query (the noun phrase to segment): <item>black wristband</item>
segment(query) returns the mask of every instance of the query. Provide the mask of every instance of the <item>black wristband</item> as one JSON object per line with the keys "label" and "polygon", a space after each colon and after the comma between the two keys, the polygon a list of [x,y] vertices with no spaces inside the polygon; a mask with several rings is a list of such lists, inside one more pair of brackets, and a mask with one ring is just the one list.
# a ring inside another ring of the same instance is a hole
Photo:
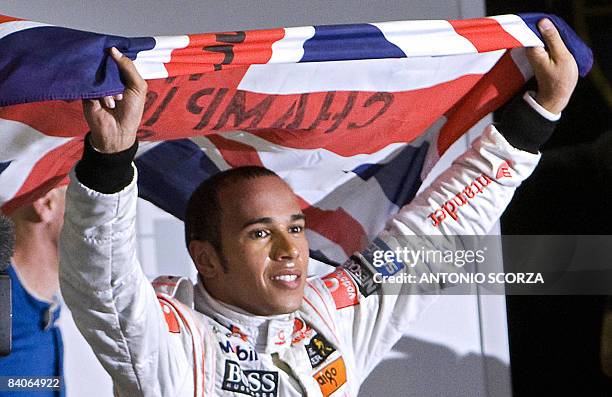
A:
{"label": "black wristband", "polygon": [[501,122],[496,125],[497,128],[510,144],[516,148],[533,153],[537,153],[543,144],[551,137],[558,122],[548,120],[541,115],[534,109],[519,95],[509,104],[502,115]]}
{"label": "black wristband", "polygon": [[75,170],[77,178],[82,184],[91,189],[104,194],[111,194],[119,192],[126,187],[132,182],[134,175],[134,170],[132,166],[132,162],[138,149],[138,140],[129,148],[121,152],[108,154],[99,152],[94,149],[89,140],[89,134],[87,134],[84,141],[84,150],[82,158],[76,166]]}

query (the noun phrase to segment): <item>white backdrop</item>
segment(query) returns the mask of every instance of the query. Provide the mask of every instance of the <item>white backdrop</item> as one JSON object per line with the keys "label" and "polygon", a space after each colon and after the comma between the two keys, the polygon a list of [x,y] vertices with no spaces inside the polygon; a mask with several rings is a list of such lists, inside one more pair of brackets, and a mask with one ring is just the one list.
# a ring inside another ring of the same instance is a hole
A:
{"label": "white backdrop", "polygon": [[[484,16],[484,0],[446,0],[412,1],[405,0],[349,1],[298,0],[218,1],[184,0],[179,2],[135,0],[129,1],[109,0],[101,1],[65,0],[16,0],[0,2],[0,14],[88,30],[130,36],[191,33],[275,27],[417,19],[455,19]],[[368,379],[362,389],[360,396],[510,396],[509,358],[504,297],[448,296],[440,299],[396,346],[393,351]],[[139,255],[147,274],[151,277],[161,274],[175,274],[194,275],[193,267],[184,248],[182,226],[175,218],[160,211],[142,200],[139,205],[138,229]],[[85,343],[65,309],[62,321],[65,344],[65,372],[68,396],[112,396],[111,382]],[[450,164],[450,160],[467,148],[469,136],[456,143],[435,169],[433,175]],[[468,135],[473,138],[482,128],[482,123]]]}

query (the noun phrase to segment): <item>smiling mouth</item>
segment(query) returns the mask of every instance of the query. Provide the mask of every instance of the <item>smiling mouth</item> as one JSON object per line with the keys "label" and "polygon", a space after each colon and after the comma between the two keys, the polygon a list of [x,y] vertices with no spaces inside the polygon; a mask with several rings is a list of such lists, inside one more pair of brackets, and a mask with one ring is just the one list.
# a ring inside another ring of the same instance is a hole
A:
{"label": "smiling mouth", "polygon": [[280,275],[271,276],[270,279],[273,283],[275,285],[280,288],[292,290],[296,289],[300,286],[301,282],[301,276],[298,274],[284,274]]}
{"label": "smiling mouth", "polygon": [[275,276],[271,277],[272,280],[277,281],[292,282],[296,280],[297,280],[298,276],[296,275],[278,275],[280,276]]}

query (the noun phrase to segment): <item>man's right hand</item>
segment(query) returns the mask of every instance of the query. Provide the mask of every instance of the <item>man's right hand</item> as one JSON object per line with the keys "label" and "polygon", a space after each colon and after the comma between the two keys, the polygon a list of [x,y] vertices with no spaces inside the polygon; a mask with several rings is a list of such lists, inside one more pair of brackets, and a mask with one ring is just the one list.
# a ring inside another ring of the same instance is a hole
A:
{"label": "man's right hand", "polygon": [[83,113],[91,131],[90,142],[95,149],[103,153],[113,153],[120,152],[129,148],[134,144],[143,113],[147,89],[147,84],[138,72],[131,60],[113,47],[110,52],[112,58],[117,64],[126,87],[124,93],[113,96],[108,96],[98,99],[89,99],[83,100]]}

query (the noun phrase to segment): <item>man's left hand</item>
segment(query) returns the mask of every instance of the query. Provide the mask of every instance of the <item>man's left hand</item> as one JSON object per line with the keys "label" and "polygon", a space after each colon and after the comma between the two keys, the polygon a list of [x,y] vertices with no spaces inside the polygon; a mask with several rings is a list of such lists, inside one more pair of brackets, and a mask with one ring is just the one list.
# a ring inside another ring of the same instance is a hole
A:
{"label": "man's left hand", "polygon": [[535,100],[544,108],[554,114],[559,114],[567,105],[577,83],[578,77],[578,68],[575,60],[561,38],[557,29],[549,19],[543,19],[539,21],[538,26],[546,44],[547,50],[542,47],[527,48],[527,57],[534,71],[538,87],[538,91]]}

